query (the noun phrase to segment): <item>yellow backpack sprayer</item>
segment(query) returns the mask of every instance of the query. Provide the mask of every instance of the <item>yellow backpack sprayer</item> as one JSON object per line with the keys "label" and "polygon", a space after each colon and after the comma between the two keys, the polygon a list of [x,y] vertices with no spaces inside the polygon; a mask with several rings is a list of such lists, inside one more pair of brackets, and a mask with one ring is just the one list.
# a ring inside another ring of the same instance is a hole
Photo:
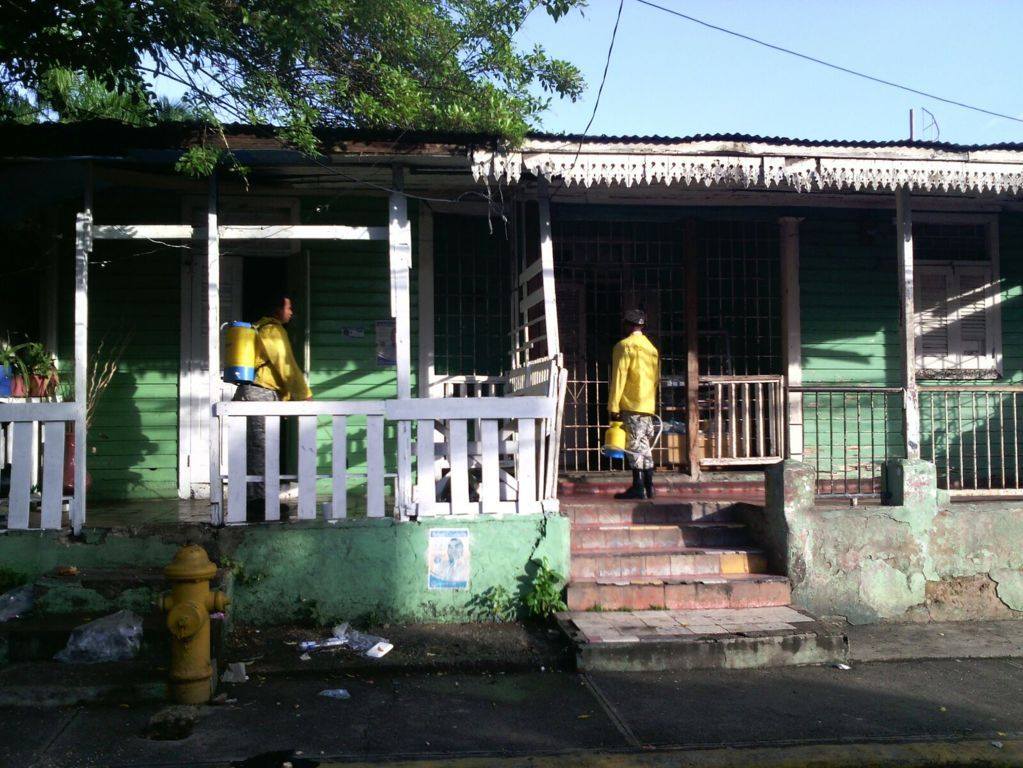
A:
{"label": "yellow backpack sprayer", "polygon": [[224,354],[225,363],[222,377],[225,382],[234,383],[252,383],[255,378],[256,352],[257,329],[253,324],[245,322],[235,321],[224,324],[225,331]]}

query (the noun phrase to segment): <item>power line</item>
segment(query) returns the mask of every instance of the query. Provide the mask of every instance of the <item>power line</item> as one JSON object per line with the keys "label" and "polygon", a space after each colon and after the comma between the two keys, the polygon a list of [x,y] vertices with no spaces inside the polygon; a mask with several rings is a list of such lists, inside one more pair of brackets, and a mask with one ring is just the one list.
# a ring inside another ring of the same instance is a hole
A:
{"label": "power line", "polygon": [[751,36],[722,27],[647,0],[634,0],[639,3],[714,30],[793,56],[854,76],[941,102],[987,115],[1022,123],[1023,119],[961,102],[864,73],[777,45],[772,44]]}
{"label": "power line", "polygon": [[[574,169],[578,161],[583,145],[596,116],[600,103],[601,98],[606,82],[610,63],[624,6],[624,0],[620,0],[620,2],[607,53],[601,81],[597,93],[593,108],[589,120],[580,137],[569,172]],[[552,200],[557,192],[551,196]]]}
{"label": "power line", "polygon": [[591,115],[587,124],[583,132],[583,136],[587,135],[593,123],[597,113],[609,70],[609,67],[624,6],[624,0],[620,0],[620,2],[607,54],[602,76]]}

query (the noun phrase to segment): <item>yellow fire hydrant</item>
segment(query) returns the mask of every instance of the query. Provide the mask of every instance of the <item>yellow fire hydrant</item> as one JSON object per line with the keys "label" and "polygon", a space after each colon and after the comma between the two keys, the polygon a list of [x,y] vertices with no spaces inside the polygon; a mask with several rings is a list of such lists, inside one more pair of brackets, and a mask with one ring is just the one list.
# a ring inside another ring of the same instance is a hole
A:
{"label": "yellow fire hydrant", "polygon": [[163,596],[159,605],[167,614],[167,626],[172,636],[171,647],[170,690],[173,700],[181,704],[201,704],[210,700],[213,688],[211,682],[213,671],[210,661],[210,613],[224,610],[230,601],[223,592],[209,590],[209,582],[216,573],[217,567],[209,558],[205,550],[200,545],[190,544],[178,550],[172,561],[163,571],[172,585],[170,594]]}

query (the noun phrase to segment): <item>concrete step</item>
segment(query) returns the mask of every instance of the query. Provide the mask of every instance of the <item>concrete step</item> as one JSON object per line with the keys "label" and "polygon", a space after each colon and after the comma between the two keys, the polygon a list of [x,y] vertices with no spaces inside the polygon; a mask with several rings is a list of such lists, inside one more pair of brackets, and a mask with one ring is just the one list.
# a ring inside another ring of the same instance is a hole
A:
{"label": "concrete step", "polygon": [[595,612],[565,612],[557,615],[559,624],[575,645],[577,666],[580,670],[625,672],[728,668],[734,669],[845,662],[848,657],[848,642],[843,624],[820,622],[811,615],[788,606],[763,608],[675,611]]}
{"label": "concrete step", "polygon": [[[762,504],[764,496],[764,482],[762,473],[749,473],[735,479],[706,476],[695,482],[683,476],[662,472],[655,475],[655,486],[659,493],[689,498],[739,500]],[[608,498],[629,488],[631,484],[631,476],[627,473],[614,474],[604,473],[594,473],[587,475],[561,476],[558,483],[558,499],[569,499],[574,497],[601,496]]]}
{"label": "concrete step", "polygon": [[769,570],[766,555],[760,550],[745,548],[716,549],[712,548],[681,548],[677,549],[653,552],[646,549],[630,550],[593,550],[576,553],[571,557],[571,579],[636,578],[640,577],[667,578],[703,574],[736,574],[763,573]]}
{"label": "concrete step", "polygon": [[672,525],[641,525],[637,524],[623,525],[575,525],[572,530],[572,552],[577,553],[594,550],[641,550],[662,551],[690,547],[744,547],[750,542],[746,525],[732,522],[707,522],[699,521]]}
{"label": "concrete step", "polygon": [[573,579],[567,587],[567,603],[569,611],[604,610],[695,610],[766,607],[788,605],[791,599],[789,580],[785,577],[763,574],[706,574],[666,579],[647,578],[599,579]]}
{"label": "concrete step", "polygon": [[712,500],[689,500],[674,498],[657,499],[652,501],[628,501],[594,497],[583,500],[569,498],[561,503],[561,510],[574,524],[583,525],[680,524],[699,521],[730,522],[741,522],[743,513],[754,506],[743,502]]}

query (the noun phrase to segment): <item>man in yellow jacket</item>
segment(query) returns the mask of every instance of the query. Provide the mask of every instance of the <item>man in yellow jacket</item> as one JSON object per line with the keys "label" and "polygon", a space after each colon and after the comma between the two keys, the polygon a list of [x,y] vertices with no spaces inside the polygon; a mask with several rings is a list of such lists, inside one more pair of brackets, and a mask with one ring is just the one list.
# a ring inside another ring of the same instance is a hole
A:
{"label": "man in yellow jacket", "polygon": [[[312,394],[304,375],[294,356],[285,326],[290,322],[294,313],[291,298],[284,294],[274,294],[267,306],[268,315],[260,319],[255,325],[257,331],[256,354],[256,370],[254,382],[239,384],[232,399],[238,401],[272,402],[283,400],[312,400]],[[247,421],[247,466],[249,475],[263,475],[265,471],[265,419],[251,416]],[[249,517],[259,518],[264,510],[265,489],[263,483],[249,483],[247,490]]]}
{"label": "man in yellow jacket", "polygon": [[654,471],[651,442],[655,433],[653,416],[655,412],[659,380],[659,352],[645,335],[646,318],[643,310],[631,309],[624,314],[626,337],[617,343],[613,350],[608,410],[611,421],[623,421],[627,436],[627,453],[633,476],[632,488],[616,495],[617,499],[654,499],[653,475]]}

